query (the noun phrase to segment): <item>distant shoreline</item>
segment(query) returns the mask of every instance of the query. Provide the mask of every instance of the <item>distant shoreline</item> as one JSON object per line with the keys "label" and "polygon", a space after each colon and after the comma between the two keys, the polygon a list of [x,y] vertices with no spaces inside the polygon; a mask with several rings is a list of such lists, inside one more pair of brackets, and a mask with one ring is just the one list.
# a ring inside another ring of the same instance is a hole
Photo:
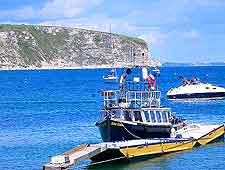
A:
{"label": "distant shoreline", "polygon": [[225,65],[183,65],[185,66],[179,65],[172,65],[174,66],[170,65],[172,66],[159,66],[162,67],[225,67]]}
{"label": "distant shoreline", "polygon": [[[75,68],[75,66],[71,67],[34,67],[30,68],[32,67],[24,68],[1,68],[0,71],[17,71],[18,69],[18,71],[22,70],[20,71],[32,70],[30,71],[35,70],[74,70],[91,69],[109,69],[114,67],[105,65],[103,66],[84,66],[80,67],[76,66]],[[158,66],[159,68],[166,67],[225,67],[225,65],[161,65],[163,66]],[[115,68],[125,68],[122,66],[118,66]],[[151,66],[154,67],[156,66]]]}
{"label": "distant shoreline", "polygon": [[192,67],[199,66],[225,66],[225,62],[221,62],[207,63],[180,63],[166,62],[167,63],[163,63],[162,66],[165,67],[189,67],[194,66]]}

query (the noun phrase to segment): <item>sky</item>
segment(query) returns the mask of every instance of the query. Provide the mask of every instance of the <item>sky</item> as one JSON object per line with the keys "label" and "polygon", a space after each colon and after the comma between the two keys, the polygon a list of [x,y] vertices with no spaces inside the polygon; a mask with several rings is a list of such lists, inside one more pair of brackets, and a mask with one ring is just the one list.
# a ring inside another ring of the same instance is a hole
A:
{"label": "sky", "polygon": [[73,27],[83,28],[109,32],[111,27],[112,33],[118,33],[141,38],[145,40],[148,44],[150,56],[163,62],[190,62],[194,63],[205,62],[225,62],[225,0],[35,0],[0,0],[1,4],[0,9],[0,24],[30,24],[53,25]]}

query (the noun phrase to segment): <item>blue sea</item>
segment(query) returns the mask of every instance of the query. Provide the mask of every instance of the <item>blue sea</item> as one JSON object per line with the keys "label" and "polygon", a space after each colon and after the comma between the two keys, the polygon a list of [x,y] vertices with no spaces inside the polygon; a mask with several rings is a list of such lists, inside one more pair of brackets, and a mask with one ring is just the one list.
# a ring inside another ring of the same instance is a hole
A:
{"label": "blue sea", "polygon": [[[49,162],[51,156],[57,155],[83,143],[97,143],[101,142],[100,134],[94,124],[100,117],[99,111],[103,104],[100,92],[103,89],[117,88],[118,84],[107,83],[102,80],[102,76],[108,73],[109,69],[93,69],[89,70],[52,70],[30,71],[0,71],[0,169],[9,170],[42,170],[42,164]],[[199,77],[203,82],[207,82],[221,86],[225,86],[225,67],[163,67],[158,81],[159,88],[162,92],[162,104],[171,107],[176,114],[183,117],[191,122],[210,123],[220,123],[225,122],[225,100],[198,102],[171,102],[166,99],[165,94],[171,88],[179,85],[178,77],[181,76],[190,78],[195,77]],[[87,167],[88,161],[82,164],[78,167],[71,167],[71,169],[93,169],[150,170],[215,170],[225,170],[225,145],[222,141],[202,147],[198,147],[191,150],[167,154],[160,157],[137,162],[125,163],[108,164],[92,167]]]}

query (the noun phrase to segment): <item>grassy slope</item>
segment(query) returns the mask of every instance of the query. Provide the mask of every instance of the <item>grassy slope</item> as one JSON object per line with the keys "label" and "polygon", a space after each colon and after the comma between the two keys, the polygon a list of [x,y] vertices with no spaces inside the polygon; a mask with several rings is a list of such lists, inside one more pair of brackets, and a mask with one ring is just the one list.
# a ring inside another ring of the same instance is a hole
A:
{"label": "grassy slope", "polygon": [[[65,45],[66,45],[66,41],[69,37],[69,33],[67,28],[62,28],[59,30],[61,31],[56,33],[56,35],[44,32],[42,29],[38,29],[38,26],[26,25],[9,25],[5,24],[7,25],[0,25],[0,32],[7,32],[14,31],[18,35],[24,35],[20,38],[17,36],[18,41],[17,43],[19,47],[18,49],[17,49],[19,53],[23,58],[25,65],[33,65],[40,66],[41,61],[49,61],[54,57],[55,57],[59,54],[59,50],[62,50]],[[133,42],[147,46],[146,42],[142,39],[125,36],[125,35],[114,34],[112,35],[117,36],[123,40],[129,43]],[[22,34],[24,31],[29,33],[32,35],[33,39],[26,39],[23,37],[27,35]],[[100,42],[101,41],[101,37],[97,37],[96,42]],[[92,30],[85,30],[89,32]],[[35,43],[37,45],[34,45],[34,41]]]}

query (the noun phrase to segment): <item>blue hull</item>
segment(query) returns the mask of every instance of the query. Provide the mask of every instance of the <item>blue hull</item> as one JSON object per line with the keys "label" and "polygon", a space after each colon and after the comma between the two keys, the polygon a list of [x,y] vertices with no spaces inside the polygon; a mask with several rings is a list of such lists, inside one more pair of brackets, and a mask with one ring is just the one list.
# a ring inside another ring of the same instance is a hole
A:
{"label": "blue hull", "polygon": [[212,99],[221,98],[225,98],[225,92],[218,92],[216,93],[199,93],[185,94],[169,95],[167,95],[167,98],[170,99]]}
{"label": "blue hull", "polygon": [[96,125],[99,129],[102,139],[105,142],[117,141],[124,140],[138,139],[153,138],[165,138],[170,137],[171,130],[171,126],[165,126],[159,125],[149,126],[141,124],[137,124],[137,125],[113,121],[111,120],[107,120],[100,122],[96,123]]}

